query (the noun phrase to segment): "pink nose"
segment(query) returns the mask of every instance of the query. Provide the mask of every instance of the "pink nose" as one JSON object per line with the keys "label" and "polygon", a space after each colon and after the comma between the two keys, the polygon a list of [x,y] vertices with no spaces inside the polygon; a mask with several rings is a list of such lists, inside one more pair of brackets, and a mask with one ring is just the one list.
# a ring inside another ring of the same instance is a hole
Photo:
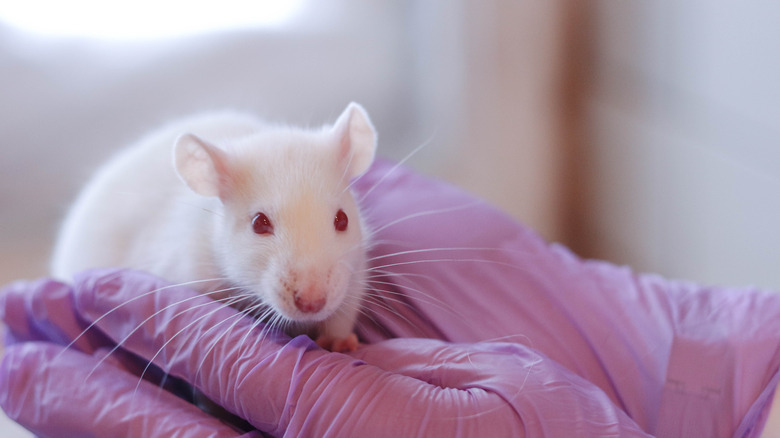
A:
{"label": "pink nose", "polygon": [[323,309],[326,303],[326,299],[324,296],[316,294],[303,294],[296,291],[294,297],[295,306],[301,311],[305,313],[316,313]]}

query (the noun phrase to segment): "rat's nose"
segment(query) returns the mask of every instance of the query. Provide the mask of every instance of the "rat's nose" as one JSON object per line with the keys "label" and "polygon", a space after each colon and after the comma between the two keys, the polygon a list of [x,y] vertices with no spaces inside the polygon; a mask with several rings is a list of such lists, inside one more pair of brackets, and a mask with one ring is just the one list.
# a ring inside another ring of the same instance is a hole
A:
{"label": "rat's nose", "polygon": [[304,292],[296,290],[294,294],[294,302],[296,307],[301,311],[305,313],[316,313],[323,309],[326,303],[326,299],[324,294],[313,291],[308,291]]}

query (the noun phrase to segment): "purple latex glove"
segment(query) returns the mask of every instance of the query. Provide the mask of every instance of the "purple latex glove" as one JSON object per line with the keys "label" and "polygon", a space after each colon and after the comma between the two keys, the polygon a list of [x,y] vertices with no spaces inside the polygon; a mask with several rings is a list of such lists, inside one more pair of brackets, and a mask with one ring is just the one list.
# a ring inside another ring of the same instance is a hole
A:
{"label": "purple latex glove", "polygon": [[[0,370],[0,404],[9,416],[41,437],[85,436],[179,436],[180,430],[187,430],[188,436],[239,436],[236,432],[217,419],[207,415],[193,405],[138,377],[145,364],[123,350],[112,351],[113,343],[96,329],[82,331],[87,325],[75,314],[73,290],[70,286],[49,280],[41,280],[33,283],[17,283],[7,288],[1,298],[0,315],[7,324],[6,350]],[[63,350],[62,346],[74,339],[70,349]]]}
{"label": "purple latex glove", "polygon": [[[748,436],[759,431],[777,379],[780,297],[757,291],[709,290],[652,277],[641,277],[609,264],[581,261],[560,247],[551,246],[504,216],[449,187],[398,169],[385,179],[389,166],[380,163],[355,187],[366,194],[365,209],[376,231],[372,265],[382,267],[358,334],[371,343],[349,356],[323,352],[305,338],[259,337],[248,333],[252,320],[237,318],[231,309],[211,310],[219,305],[179,287],[134,300],[101,318],[111,308],[162,284],[138,273],[106,272],[84,275],[73,288],[49,281],[17,285],[4,294],[3,317],[12,331],[2,367],[0,403],[11,417],[44,436],[87,431],[99,435],[129,428],[142,436],[170,436],[175,429],[194,436],[239,434],[178,398],[138,379],[125,350],[150,359],[174,376],[190,382],[232,412],[273,435],[306,436],[471,436],[644,436],[643,431],[661,436]],[[100,327],[81,337],[70,351],[58,356],[57,343],[67,343],[85,327],[78,314]],[[99,357],[113,344],[102,333],[123,345],[92,373]],[[207,329],[225,319],[235,326],[229,331]],[[381,340],[398,336],[423,336],[457,343],[420,339]]]}
{"label": "purple latex glove", "polygon": [[[373,341],[388,336],[428,336],[455,342],[506,341],[528,345],[599,387],[645,431],[653,435],[673,437],[742,437],[759,435],[780,377],[780,294],[754,289],[709,288],[686,282],[671,281],[652,275],[637,275],[629,269],[598,261],[582,261],[561,245],[549,245],[530,230],[513,222],[510,218],[459,193],[455,188],[421,181],[417,174],[396,171],[375,187],[378,194],[368,209],[381,230],[375,252],[390,272],[385,281],[394,283],[394,290],[405,297],[403,306],[389,300],[378,306],[368,305],[377,327],[365,320],[363,338]],[[360,181],[359,190],[370,190],[385,173],[377,172]],[[398,256],[385,256],[399,250]]]}
{"label": "purple latex glove", "polygon": [[[304,336],[291,340],[283,335],[261,335],[252,320],[182,287],[139,297],[139,291],[159,290],[165,283],[147,275],[124,271],[103,271],[81,276],[74,289],[54,281],[18,285],[5,292],[3,305],[12,340],[1,370],[1,405],[11,417],[43,437],[89,433],[98,436],[235,436],[239,433],[182,400],[135,376],[141,368],[123,355],[126,350],[153,361],[172,375],[192,383],[211,399],[273,436],[442,436],[576,436],[575,430],[586,436],[609,434],[645,436],[598,388],[531,349],[512,343],[451,344],[429,339],[398,339],[365,346],[350,356],[325,352]],[[69,310],[74,307],[115,339],[123,339],[122,348],[107,357],[117,359],[97,366],[110,343],[94,330],[79,338],[73,349],[61,354],[54,342],[72,338],[80,332]],[[232,326],[229,330],[209,330],[225,321]],[[42,337],[53,342],[34,342]]]}

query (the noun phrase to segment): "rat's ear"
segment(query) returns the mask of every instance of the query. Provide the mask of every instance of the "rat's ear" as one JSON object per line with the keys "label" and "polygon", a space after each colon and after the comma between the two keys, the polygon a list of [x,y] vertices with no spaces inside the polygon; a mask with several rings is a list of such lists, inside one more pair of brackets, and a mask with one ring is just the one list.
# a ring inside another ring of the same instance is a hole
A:
{"label": "rat's ear", "polygon": [[367,171],[373,161],[376,149],[377,135],[365,110],[359,104],[352,102],[346,107],[333,126],[332,130],[339,140],[339,159],[348,166],[348,174],[350,178],[358,176]]}
{"label": "rat's ear", "polygon": [[225,153],[220,149],[192,134],[183,134],[176,140],[174,148],[174,166],[180,178],[195,192],[204,196],[220,196],[223,192],[227,174],[227,158]]}

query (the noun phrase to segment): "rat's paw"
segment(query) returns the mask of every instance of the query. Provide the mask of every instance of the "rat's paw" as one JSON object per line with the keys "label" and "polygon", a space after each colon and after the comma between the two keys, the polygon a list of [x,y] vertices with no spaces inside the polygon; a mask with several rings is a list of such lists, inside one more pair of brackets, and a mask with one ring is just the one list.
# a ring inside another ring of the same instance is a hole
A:
{"label": "rat's paw", "polygon": [[322,336],[317,339],[316,342],[320,347],[333,352],[348,353],[356,350],[359,344],[358,339],[355,333],[350,333],[346,338],[338,339]]}
{"label": "rat's paw", "polygon": [[359,344],[356,334],[351,333],[347,337],[339,340],[334,341],[331,347],[331,351],[345,353],[353,352],[358,348]]}

